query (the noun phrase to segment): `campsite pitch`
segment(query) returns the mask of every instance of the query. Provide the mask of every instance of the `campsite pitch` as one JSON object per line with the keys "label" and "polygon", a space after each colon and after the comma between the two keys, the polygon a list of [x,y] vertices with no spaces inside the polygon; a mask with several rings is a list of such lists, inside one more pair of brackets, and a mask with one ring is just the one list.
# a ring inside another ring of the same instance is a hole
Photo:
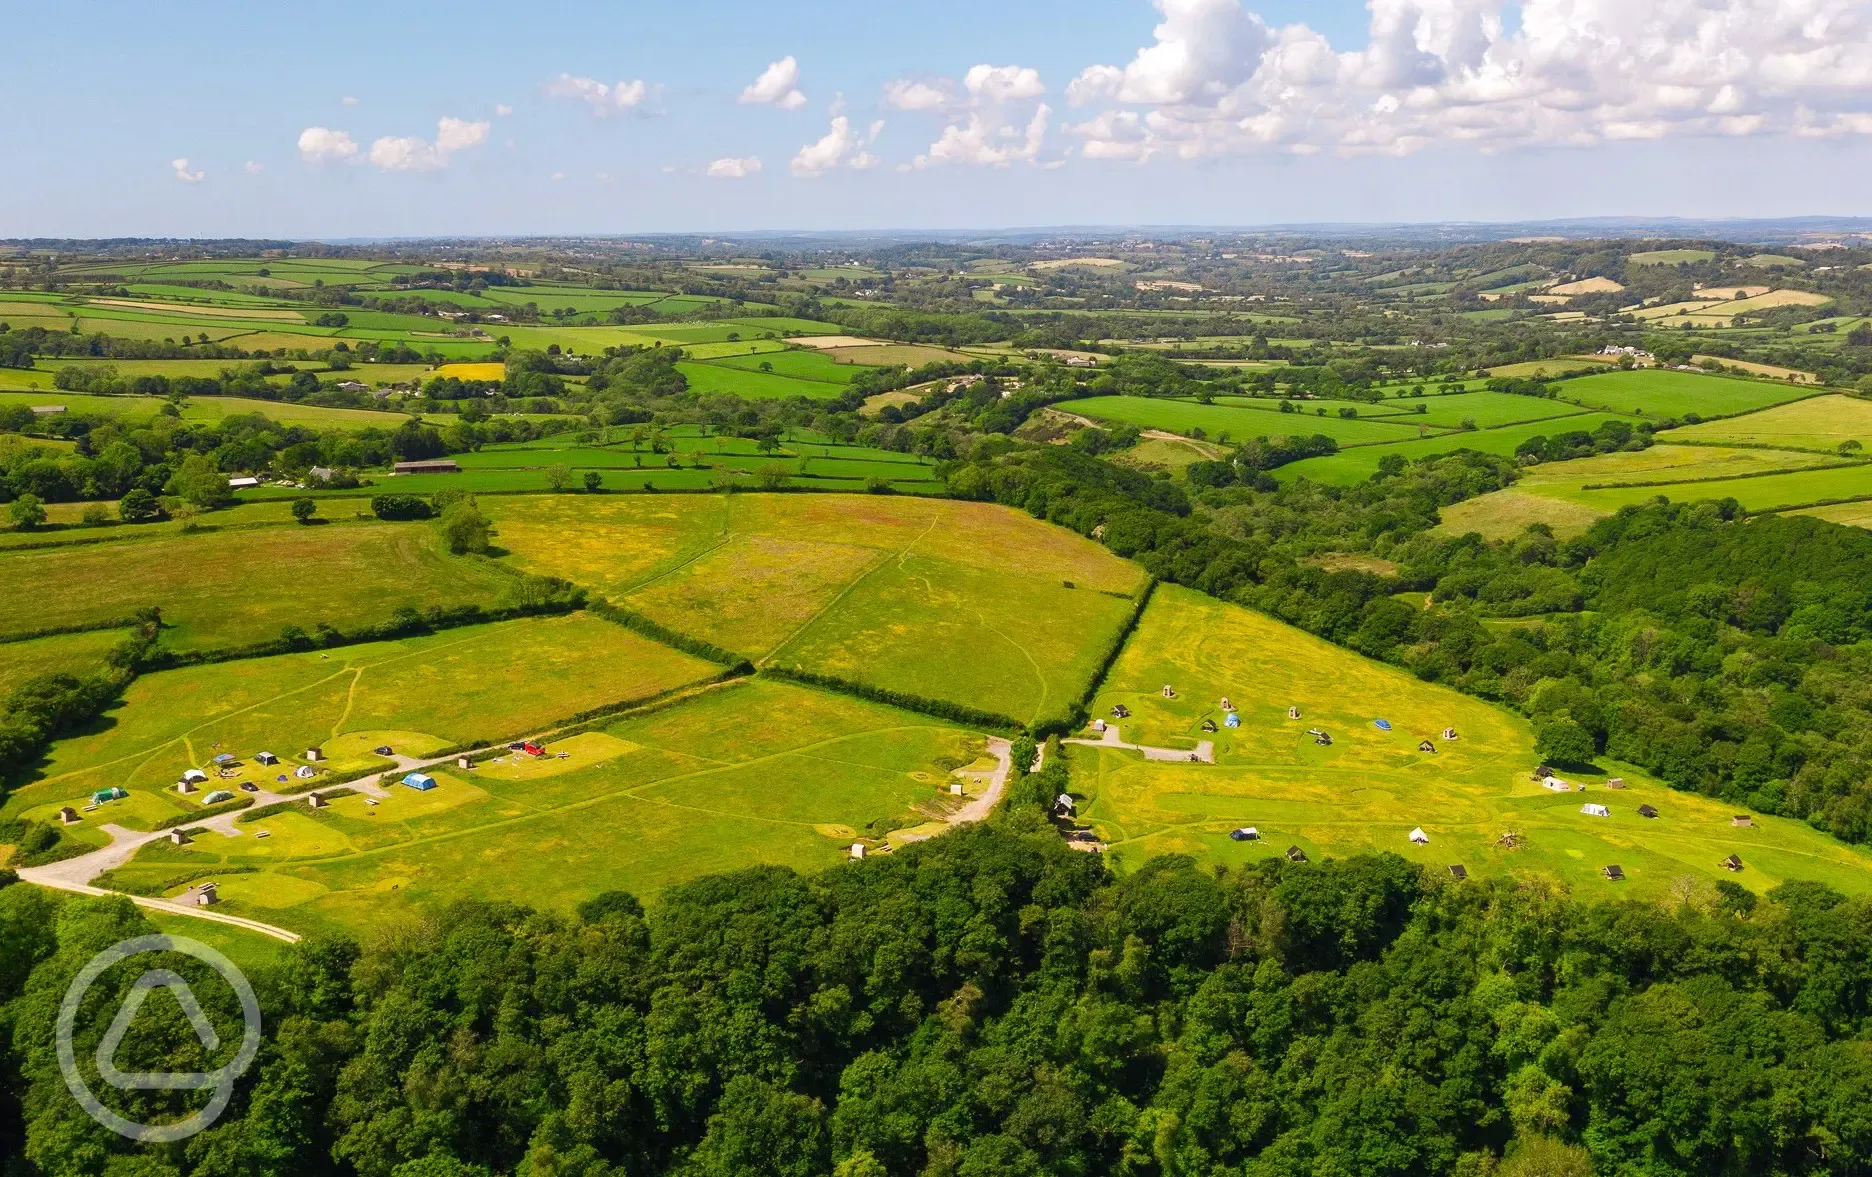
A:
{"label": "campsite pitch", "polygon": [[[1183,853],[1218,862],[1241,863],[1299,848],[1311,858],[1391,850],[1437,871],[1458,863],[1472,875],[1548,874],[1587,894],[1663,896],[1677,880],[1731,878],[1758,892],[1792,879],[1812,879],[1855,894],[1872,892],[1872,856],[1789,819],[1755,816],[1749,829],[1732,826],[1733,810],[1711,799],[1670,789],[1628,768],[1559,773],[1577,791],[1555,792],[1530,778],[1538,764],[1528,723],[1509,712],[1367,659],[1248,610],[1167,585],[1159,590],[1097,699],[1095,714],[1110,720],[1113,704],[1128,706],[1134,717],[1120,721],[1126,742],[1188,749],[1200,738],[1214,741],[1216,765],[1147,760],[1136,752],[1069,746],[1081,814],[1110,844],[1115,863],[1130,868],[1158,854]],[[1225,694],[1239,711],[1239,728],[1229,728],[1218,704]],[[1627,881],[1611,884],[1600,873],[1606,865],[1622,866]],[[1745,869],[1732,875],[1719,865],[1730,854],[1740,855]],[[1256,841],[1233,841],[1229,831],[1250,827],[1260,834]],[[1581,813],[1583,804],[1605,805],[1608,818]],[[1418,827],[1429,836],[1424,846],[1406,839]],[[1637,815],[1646,803],[1660,812],[1654,820]],[[1623,776],[1624,789],[1606,787],[1610,776]],[[1217,733],[1204,733],[1202,720],[1217,721]]]}

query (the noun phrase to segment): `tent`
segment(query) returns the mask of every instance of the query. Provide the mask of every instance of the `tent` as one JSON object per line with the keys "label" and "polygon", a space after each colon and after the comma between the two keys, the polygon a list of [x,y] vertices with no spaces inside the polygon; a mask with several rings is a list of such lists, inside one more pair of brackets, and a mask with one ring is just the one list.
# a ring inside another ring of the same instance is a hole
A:
{"label": "tent", "polygon": [[1639,807],[1637,811],[1642,818],[1650,819],[1654,819],[1658,817],[1659,811],[1651,805],[1646,804]]}
{"label": "tent", "polygon": [[316,775],[314,770],[308,765],[302,765],[295,769],[294,775],[302,779],[308,779]]}
{"label": "tent", "polygon": [[1242,827],[1231,831],[1229,835],[1232,840],[1241,841],[1254,841],[1259,839],[1258,829],[1254,827]]}
{"label": "tent", "polygon": [[1552,791],[1561,792],[1571,791],[1571,786],[1565,781],[1556,777],[1548,776],[1541,782],[1544,787]]}
{"label": "tent", "polygon": [[1435,753],[1436,749],[1433,743],[1429,739],[1421,740],[1418,746],[1418,751],[1429,753]]}
{"label": "tent", "polygon": [[126,791],[119,787],[113,787],[96,791],[92,797],[93,803],[102,803],[127,797]]}
{"label": "tent", "polygon": [[274,754],[268,751],[263,751],[256,754],[255,759],[259,764],[268,766],[275,765],[279,762],[279,758]]}
{"label": "tent", "polygon": [[204,771],[197,769],[191,768],[186,770],[182,775],[182,780],[193,783],[205,782],[209,779],[207,775]]}
{"label": "tent", "polygon": [[1422,845],[1428,844],[1430,840],[1426,832],[1420,827],[1413,829],[1408,836],[1410,841],[1415,844]]}
{"label": "tent", "polygon": [[1604,877],[1610,881],[1623,881],[1626,876],[1619,865],[1613,864],[1603,868]]}
{"label": "tent", "polygon": [[1201,724],[1201,730],[1207,733],[1214,733],[1218,731],[1217,725],[1213,719],[1209,718],[1205,718]]}
{"label": "tent", "polygon": [[1232,728],[1240,728],[1240,717],[1238,712],[1231,711],[1226,714],[1224,721],[1225,726]]}
{"label": "tent", "polygon": [[1725,869],[1733,872],[1737,872],[1743,870],[1743,864],[1739,856],[1732,854],[1723,860],[1721,864]]}
{"label": "tent", "polygon": [[1457,880],[1464,880],[1468,877],[1466,867],[1461,864],[1451,864],[1448,868],[1450,875]]}
{"label": "tent", "polygon": [[203,805],[213,805],[234,800],[235,796],[233,792],[226,790],[216,790],[204,796]]}
{"label": "tent", "polygon": [[1609,810],[1606,806],[1598,804],[1589,803],[1582,806],[1580,812],[1589,815],[1599,817],[1609,817]]}
{"label": "tent", "polygon": [[1288,718],[1296,720],[1301,718],[1301,712],[1299,706],[1290,706],[1288,710]]}
{"label": "tent", "polygon": [[412,772],[403,778],[402,783],[418,791],[427,791],[436,788],[436,780],[431,776],[417,772]]}
{"label": "tent", "polygon": [[1373,726],[1380,730],[1388,732],[1392,730],[1392,725],[1386,720],[1381,718],[1373,720]]}
{"label": "tent", "polygon": [[231,754],[221,753],[213,757],[213,763],[220,765],[233,764],[237,759]]}

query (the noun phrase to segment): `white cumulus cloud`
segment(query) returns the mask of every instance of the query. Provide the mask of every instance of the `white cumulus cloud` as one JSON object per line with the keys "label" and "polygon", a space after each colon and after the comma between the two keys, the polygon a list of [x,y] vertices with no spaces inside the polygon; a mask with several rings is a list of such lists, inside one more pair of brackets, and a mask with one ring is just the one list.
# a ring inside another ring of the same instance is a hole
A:
{"label": "white cumulus cloud", "polygon": [[171,161],[171,165],[176,179],[185,183],[200,183],[205,177],[205,172],[198,170],[191,171],[188,158],[178,158]]}
{"label": "white cumulus cloud", "polygon": [[347,132],[315,126],[304,129],[297,141],[298,151],[307,162],[318,163],[351,159],[359,153],[358,145]]}
{"label": "white cumulus cloud", "polygon": [[244,170],[250,174],[260,174],[265,170],[264,165],[254,160],[247,160],[244,165]]}
{"label": "white cumulus cloud", "polygon": [[1006,102],[1037,98],[1046,92],[1036,69],[1025,67],[978,64],[970,69],[964,77],[964,83],[970,95],[989,102]]}
{"label": "white cumulus cloud", "polygon": [[[607,84],[592,78],[563,73],[545,85],[547,97],[577,99],[586,102],[598,117],[607,117],[613,114],[632,111],[639,107],[651,94],[651,85],[642,79],[621,80],[613,84]],[[498,113],[505,114],[510,112],[508,108],[502,108]]]}
{"label": "white cumulus cloud", "polygon": [[497,104],[495,108],[495,112],[498,117],[503,117],[511,115],[513,111],[512,106],[507,104]]}
{"label": "white cumulus cloud", "polygon": [[834,114],[827,134],[813,143],[802,146],[791,161],[790,167],[793,175],[805,177],[816,176],[843,166],[857,170],[869,168],[879,162],[868,150],[884,126],[882,120],[874,121],[862,136],[854,130],[849,116]]}
{"label": "white cumulus cloud", "polygon": [[885,88],[884,101],[888,106],[901,111],[939,111],[953,104],[955,100],[945,79],[929,81],[910,79],[899,79],[888,83]]}
{"label": "white cumulus cloud", "polygon": [[1128,63],[1088,66],[1067,87],[1069,103],[1103,108],[1071,128],[1087,157],[1142,160],[1159,153],[1188,158],[1258,151],[1406,154],[1436,143],[1468,144],[1484,150],[1689,136],[1722,137],[1768,134],[1833,137],[1872,134],[1872,6],[1854,0],[1370,0],[1367,45],[1343,50],[1303,23],[1274,28],[1236,0],[1154,0],[1163,18]]}
{"label": "white cumulus cloud", "polygon": [[[923,104],[911,109],[948,109],[954,120],[944,127],[937,140],[905,167],[922,168],[940,164],[967,164],[979,166],[1004,167],[1016,162],[1038,162],[1053,111],[1044,101],[1027,108],[1047,91],[1036,69],[1024,66],[979,64],[970,68],[961,79],[960,96],[946,83],[926,85],[941,101],[930,100],[921,91],[909,96]],[[887,102],[893,95],[887,88]]]}
{"label": "white cumulus cloud", "polygon": [[758,157],[727,157],[714,160],[705,169],[706,175],[712,178],[725,179],[741,179],[759,172],[762,165]]}
{"label": "white cumulus cloud", "polygon": [[1024,127],[994,122],[979,112],[973,112],[965,123],[948,125],[926,152],[915,157],[912,166],[919,168],[952,163],[996,167],[1004,167],[1016,162],[1036,162],[1043,146],[1051,114],[1048,104],[1040,103]]}
{"label": "white cumulus cloud", "polygon": [[453,153],[478,146],[487,140],[491,124],[485,121],[472,122],[444,116],[438,122],[436,139],[432,142],[409,136],[382,136],[373,142],[368,153],[369,162],[386,171],[417,171],[438,170],[446,167]]}
{"label": "white cumulus cloud", "polygon": [[805,105],[807,98],[798,87],[799,69],[796,59],[790,55],[770,64],[756,80],[743,89],[738,99],[739,103],[772,105],[784,110],[793,110]]}

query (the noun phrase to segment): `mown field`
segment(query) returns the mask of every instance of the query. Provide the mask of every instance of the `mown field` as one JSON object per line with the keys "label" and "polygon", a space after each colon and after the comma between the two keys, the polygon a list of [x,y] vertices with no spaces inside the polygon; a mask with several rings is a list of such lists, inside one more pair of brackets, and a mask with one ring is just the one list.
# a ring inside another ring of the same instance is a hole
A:
{"label": "mown field", "polygon": [[1669,370],[1645,369],[1596,374],[1563,382],[1557,385],[1559,397],[1589,407],[1656,418],[1682,418],[1691,412],[1704,417],[1726,416],[1766,408],[1812,395],[1809,389],[1768,382]]}
{"label": "mown field", "polygon": [[[1122,725],[1127,741],[1188,748],[1199,738],[1215,740],[1216,765],[1148,761],[1136,752],[1073,747],[1074,783],[1085,795],[1079,811],[1110,843],[1115,862],[1130,868],[1157,854],[1180,853],[1235,866],[1299,847],[1313,858],[1389,850],[1438,871],[1459,863],[1473,875],[1547,874],[1582,892],[1661,898],[1684,876],[1733,879],[1758,892],[1795,879],[1819,880],[1850,894],[1872,893],[1872,857],[1793,820],[1756,816],[1754,828],[1733,828],[1731,809],[1707,798],[1672,790],[1624,766],[1566,776],[1588,790],[1554,794],[1529,779],[1536,761],[1529,725],[1516,715],[1357,655],[1242,608],[1166,585],[1158,593],[1098,697],[1096,715],[1123,701],[1135,714]],[[1223,719],[1217,703],[1226,694],[1240,710],[1242,726],[1207,736],[1198,729],[1202,718]],[[1256,826],[1260,842],[1232,842],[1230,829]],[[1599,872],[1608,863],[1623,866],[1627,882],[1608,883]],[[1746,869],[1733,875],[1718,866],[1731,852],[1742,857]],[[1608,805],[1609,819],[1579,812],[1586,802]],[[1307,732],[1314,727],[1331,733],[1333,745],[1321,748]],[[1427,847],[1410,844],[1407,833],[1420,826],[1431,838]],[[1518,850],[1498,841],[1510,830],[1521,837]],[[1661,812],[1653,821],[1636,814],[1648,802]],[[1604,787],[1614,773],[1629,783],[1622,791]],[[1166,683],[1179,693],[1173,701],[1158,694]],[[1459,740],[1440,739],[1444,727],[1455,727]],[[1287,719],[1289,705],[1301,707],[1301,720]],[[1373,726],[1380,717],[1393,725],[1389,733]],[[1427,737],[1437,752],[1417,751]]]}
{"label": "mown field", "polygon": [[1378,471],[1381,460],[1394,453],[1410,461],[1463,449],[1510,457],[1521,443],[1535,437],[1578,431],[1589,433],[1608,420],[1631,420],[1615,414],[1587,412],[1552,420],[1528,422],[1491,429],[1461,430],[1411,441],[1347,448],[1336,454],[1295,462],[1276,469],[1275,476],[1283,482],[1305,477],[1320,483],[1343,486],[1363,481]]}
{"label": "mown field", "polygon": [[[1237,442],[1260,436],[1309,436],[1322,433],[1344,446],[1402,441],[1417,437],[1420,431],[1405,415],[1376,413],[1349,420],[1338,415],[1338,410],[1313,402],[1295,402],[1304,407],[1293,413],[1278,412],[1278,402],[1269,401],[1266,408],[1221,403],[1206,405],[1191,401],[1129,396],[1101,396],[1062,402],[1058,409],[1097,420],[1128,424],[1187,435],[1199,430],[1208,438],[1226,437]],[[1352,406],[1364,414],[1365,406]]]}
{"label": "mown field", "polygon": [[367,524],[216,531],[52,548],[12,548],[0,553],[0,637],[116,622],[147,606],[160,606],[165,626],[164,644],[179,651],[235,647],[275,638],[287,624],[310,631],[321,622],[343,630],[388,621],[398,608],[498,603],[513,585],[511,576],[489,561],[447,555],[428,526]]}
{"label": "mown field", "polygon": [[[310,747],[320,747],[328,759],[317,767],[334,781],[382,766],[370,750],[386,744],[402,755],[428,757],[448,748],[529,735],[577,713],[652,696],[708,678],[721,668],[648,640],[611,622],[582,613],[453,629],[427,636],[306,653],[189,667],[143,675],[132,683],[122,702],[86,733],[59,742],[28,784],[11,794],[0,814],[45,820],[62,805],[75,805],[97,790],[115,786],[130,791],[131,799],[109,805],[96,817],[134,828],[189,809],[171,787],[187,767],[206,767],[216,753],[232,753],[245,762],[238,778],[268,786]],[[259,766],[251,757],[269,750],[287,762],[276,769]]]}
{"label": "mown field", "polygon": [[215,875],[228,911],[301,930],[367,931],[398,915],[432,913],[463,897],[517,901],[561,912],[602,891],[622,888],[652,901],[665,887],[698,876],[766,863],[808,870],[836,865],[856,836],[878,836],[888,824],[922,824],[946,808],[951,770],[981,763],[982,739],[934,720],[840,696],[765,680],[707,691],[676,706],[629,718],[565,741],[568,759],[436,771],[439,787],[425,794],[398,787],[375,807],[344,797],[317,814],[293,812],[251,823],[269,838],[204,836],[188,847],[153,845],[113,876],[117,882],[158,890],[169,879],[223,867],[251,869]]}
{"label": "mown field", "polygon": [[1142,572],[1094,543],[1006,508],[984,504],[871,496],[753,496],[542,498],[487,500],[510,560],[522,569],[565,577],[682,631],[750,657],[994,711],[1022,722],[1063,712],[1080,693],[1143,583]]}
{"label": "mown field", "polygon": [[1705,422],[1672,432],[1672,440],[1776,446],[1797,449],[1835,451],[1844,442],[1858,442],[1861,447],[1872,446],[1872,401],[1841,395],[1827,395],[1808,398],[1733,419]]}
{"label": "mown field", "polygon": [[0,642],[0,698],[4,696],[22,681],[40,675],[56,673],[84,674],[101,666],[106,656],[128,636],[128,630],[100,630],[80,633],[58,635],[23,641]]}

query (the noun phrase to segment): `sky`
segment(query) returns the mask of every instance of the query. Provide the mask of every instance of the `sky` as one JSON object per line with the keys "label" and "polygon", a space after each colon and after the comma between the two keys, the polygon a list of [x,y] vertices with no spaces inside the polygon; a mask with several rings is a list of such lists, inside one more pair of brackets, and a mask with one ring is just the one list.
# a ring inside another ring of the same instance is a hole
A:
{"label": "sky", "polygon": [[1508,221],[1597,216],[1760,217],[1872,213],[1872,0],[872,0],[552,1],[536,5],[331,0],[315,5],[100,0],[76,7],[3,0],[12,52],[0,77],[0,238],[146,236],[310,238],[1349,222]]}

